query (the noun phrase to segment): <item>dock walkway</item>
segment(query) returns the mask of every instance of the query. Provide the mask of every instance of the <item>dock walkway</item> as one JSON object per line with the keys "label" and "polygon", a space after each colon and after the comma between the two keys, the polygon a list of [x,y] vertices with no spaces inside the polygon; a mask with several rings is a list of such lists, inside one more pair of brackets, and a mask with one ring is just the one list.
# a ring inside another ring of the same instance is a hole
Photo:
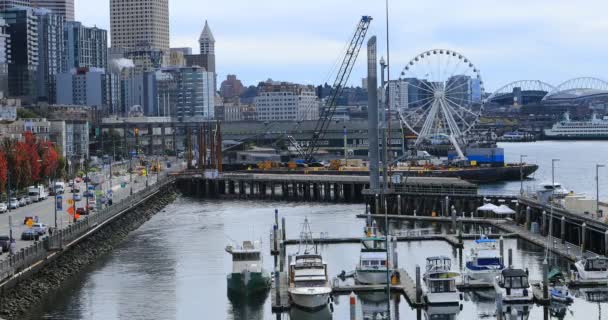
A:
{"label": "dock walkway", "polygon": [[288,293],[288,287],[289,285],[287,272],[279,272],[279,289],[277,293],[275,277],[274,273],[273,276],[270,294],[271,296],[271,300],[272,312],[282,312],[286,311],[290,309],[290,305]]}

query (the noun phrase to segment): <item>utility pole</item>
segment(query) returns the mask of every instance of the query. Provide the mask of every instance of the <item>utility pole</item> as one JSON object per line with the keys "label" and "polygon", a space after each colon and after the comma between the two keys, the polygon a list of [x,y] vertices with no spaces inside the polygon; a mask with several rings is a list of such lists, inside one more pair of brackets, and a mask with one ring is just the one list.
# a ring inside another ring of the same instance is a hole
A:
{"label": "utility pole", "polygon": [[344,150],[345,166],[348,166],[348,159],[347,142],[347,130],[346,126],[343,127],[344,137]]}

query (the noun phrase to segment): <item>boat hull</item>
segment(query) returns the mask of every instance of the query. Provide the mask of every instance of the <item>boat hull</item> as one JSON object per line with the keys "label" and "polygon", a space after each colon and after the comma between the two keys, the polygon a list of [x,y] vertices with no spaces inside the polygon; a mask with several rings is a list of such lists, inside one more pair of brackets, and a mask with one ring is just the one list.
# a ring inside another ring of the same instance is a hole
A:
{"label": "boat hull", "polygon": [[467,276],[470,280],[479,281],[486,283],[492,284],[493,283],[495,278],[500,275],[501,270],[475,270],[467,269]]}
{"label": "boat hull", "polygon": [[355,272],[355,279],[358,283],[363,284],[375,285],[378,284],[387,284],[387,274],[391,270],[363,270],[358,268]]}
{"label": "boat hull", "polygon": [[458,305],[460,302],[460,298],[461,294],[458,292],[449,292],[431,293],[427,291],[425,296],[426,302],[430,305]]}
{"label": "boat hull", "polygon": [[257,294],[267,291],[270,287],[271,282],[270,277],[268,274],[261,272],[245,272],[241,273],[232,273],[227,276],[227,283],[228,291],[232,294],[248,295]]}
{"label": "boat hull", "polygon": [[306,310],[316,310],[320,309],[324,307],[329,303],[329,299],[331,291],[330,288],[291,288],[288,290],[291,302],[297,306]]}

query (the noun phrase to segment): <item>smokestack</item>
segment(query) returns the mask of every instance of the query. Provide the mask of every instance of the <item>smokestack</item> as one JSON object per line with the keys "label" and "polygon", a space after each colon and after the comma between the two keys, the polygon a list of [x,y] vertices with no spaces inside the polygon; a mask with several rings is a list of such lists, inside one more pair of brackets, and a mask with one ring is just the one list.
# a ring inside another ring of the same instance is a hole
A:
{"label": "smokestack", "polygon": [[378,112],[378,101],[377,56],[376,36],[372,36],[368,41],[367,45],[368,67],[368,127],[370,174],[370,190],[377,190],[380,188],[379,175],[379,165]]}

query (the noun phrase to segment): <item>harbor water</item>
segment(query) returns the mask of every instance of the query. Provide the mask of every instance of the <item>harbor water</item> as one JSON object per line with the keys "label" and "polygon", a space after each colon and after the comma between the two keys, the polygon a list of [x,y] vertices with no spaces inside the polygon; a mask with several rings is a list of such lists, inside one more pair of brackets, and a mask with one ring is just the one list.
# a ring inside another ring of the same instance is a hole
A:
{"label": "harbor water", "polygon": [[[271,311],[269,295],[258,301],[243,302],[229,299],[226,290],[226,276],[232,269],[231,256],[224,251],[225,246],[247,240],[262,240],[265,270],[273,270],[273,260],[269,252],[269,239],[275,207],[286,220],[287,239],[297,239],[303,219],[308,218],[315,235],[334,237],[360,237],[363,231],[364,221],[354,216],[365,211],[364,205],[327,204],[256,201],[211,201],[181,197],[133,233],[113,252],[98,261],[33,310],[28,319],[274,319],[278,318]],[[536,143],[504,144],[507,161],[519,161],[519,153],[528,155],[527,161],[541,165],[533,180],[527,181],[526,187],[551,180],[551,158],[561,158],[556,169],[556,179],[567,188],[593,195],[595,191],[595,163],[608,160],[608,142],[538,142]],[[462,308],[417,311],[411,309],[404,298],[396,300],[392,298],[389,306],[383,293],[366,294],[357,298],[357,319],[371,319],[390,307],[391,319],[497,319],[493,293],[479,292],[465,294]],[[471,241],[465,242],[464,253],[460,253],[445,242],[439,241],[401,243],[397,246],[399,265],[413,275],[416,265],[424,266],[426,256],[446,255],[452,257],[455,270],[461,268],[461,255],[467,253],[473,245]],[[608,319],[608,303],[586,301],[584,292],[572,291],[578,297],[568,309],[532,307],[526,316],[512,319]],[[319,245],[318,247],[327,263],[329,275],[333,278],[341,272],[353,270],[359,258],[360,244]],[[541,248],[516,239],[506,239],[504,248],[513,250],[513,265],[528,268],[531,280],[541,280],[541,264],[546,255]],[[350,319],[349,296],[337,296],[332,311],[322,310],[312,314],[298,309],[278,317],[279,319]],[[483,186],[483,190],[519,192],[519,181]],[[390,225],[392,229],[425,228],[442,228],[435,224],[417,225],[402,223]],[[608,195],[608,170],[600,178],[602,194]],[[549,257],[552,264],[566,270],[569,263],[555,257]],[[289,246],[287,252],[295,252],[298,246]]]}

